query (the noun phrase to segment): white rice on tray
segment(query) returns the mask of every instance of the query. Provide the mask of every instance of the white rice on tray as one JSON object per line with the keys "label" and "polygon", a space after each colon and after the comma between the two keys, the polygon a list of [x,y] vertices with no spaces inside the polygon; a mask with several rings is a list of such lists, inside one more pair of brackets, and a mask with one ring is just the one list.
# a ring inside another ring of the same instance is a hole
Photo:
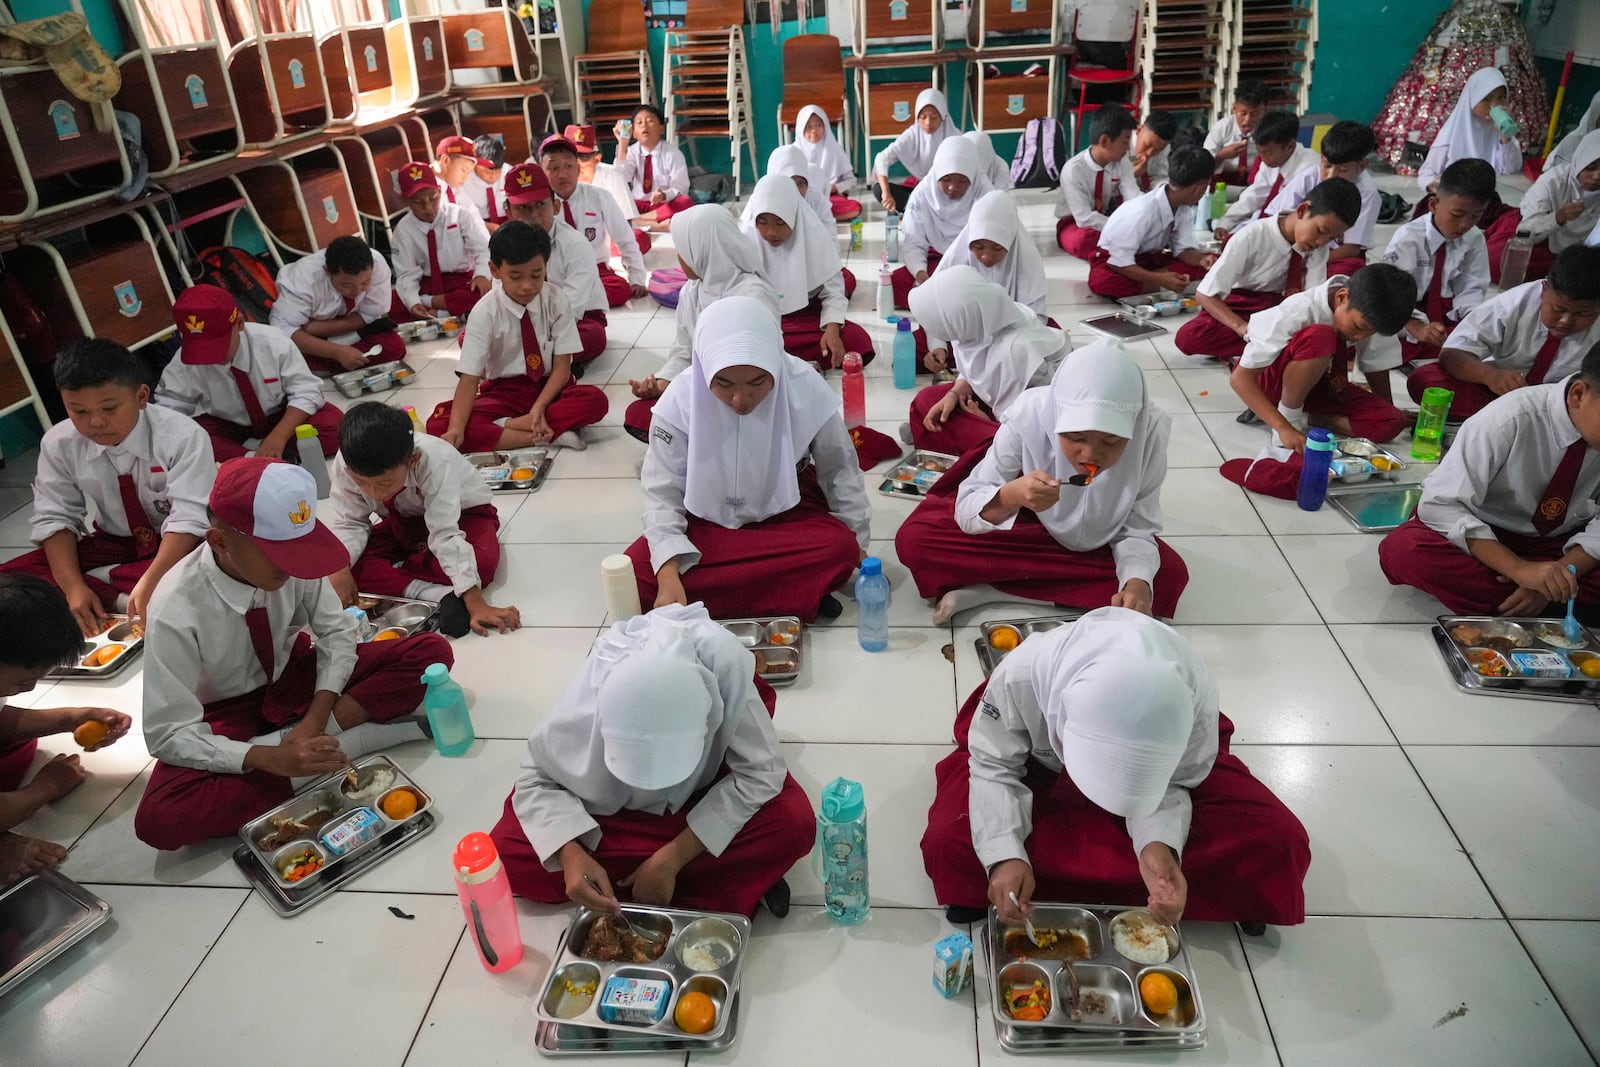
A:
{"label": "white rice on tray", "polygon": [[1167,962],[1172,954],[1166,928],[1147,915],[1129,914],[1119,917],[1112,925],[1113,942],[1116,951],[1131,961],[1146,965],[1157,965]]}

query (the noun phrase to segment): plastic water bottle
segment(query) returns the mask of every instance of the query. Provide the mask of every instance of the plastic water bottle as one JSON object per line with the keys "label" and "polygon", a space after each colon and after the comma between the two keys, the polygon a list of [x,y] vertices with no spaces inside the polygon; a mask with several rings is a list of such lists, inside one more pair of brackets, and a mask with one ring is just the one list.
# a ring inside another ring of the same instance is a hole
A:
{"label": "plastic water bottle", "polygon": [[316,484],[318,499],[327,499],[331,492],[331,481],[326,460],[319,441],[316,427],[308,424],[302,424],[296,428],[296,448],[299,464],[312,474]]}
{"label": "plastic water bottle", "polygon": [[463,837],[454,849],[453,860],[457,893],[468,934],[473,940],[482,964],[490,972],[504,972],[519,963],[524,950],[511,887],[492,839],[484,832],[472,832]]}
{"label": "plastic water bottle", "polygon": [[867,821],[863,790],[860,783],[840,777],[829,783],[822,791],[814,867],[822,884],[826,910],[834,921],[844,924],[858,923],[868,916],[870,909],[868,877]]}
{"label": "plastic water bottle", "polygon": [[1499,274],[1501,291],[1506,291],[1525,282],[1534,243],[1526,230],[1519,229],[1514,237],[1507,242],[1503,251]]}
{"label": "plastic water bottle", "polygon": [[855,587],[855,595],[858,611],[858,640],[863,649],[870,652],[882,651],[888,647],[888,613],[890,590],[887,578],[883,575],[881,559],[869,556],[862,561]]}
{"label": "plastic water bottle", "polygon": [[889,262],[899,262],[899,228],[900,218],[897,213],[891,211],[886,215],[885,224],[885,254]]}
{"label": "plastic water bottle", "polygon": [[421,436],[426,434],[425,426],[415,410],[414,406],[406,405],[403,409],[410,419],[415,434]]}
{"label": "plastic water bottle", "polygon": [[1437,462],[1441,457],[1443,433],[1454,396],[1453,391],[1439,387],[1429,387],[1424,390],[1413,432],[1413,439],[1410,451],[1411,458],[1420,462]]}
{"label": "plastic water bottle", "polygon": [[1224,182],[1217,182],[1215,188],[1210,197],[1210,206],[1209,213],[1212,225],[1226,214],[1228,205],[1226,191],[1226,186]]}
{"label": "plastic water bottle", "polygon": [[842,387],[844,421],[847,428],[855,428],[863,426],[866,422],[865,405],[865,384],[862,361],[859,353],[847,352],[844,357]]}
{"label": "plastic water bottle", "polygon": [[1317,511],[1323,504],[1327,493],[1332,460],[1335,449],[1331,434],[1327,429],[1315,428],[1308,431],[1303,464],[1297,495],[1298,506],[1304,511]]}
{"label": "plastic water bottle", "polygon": [[432,733],[436,748],[442,756],[451,757],[463,755],[476,739],[465,696],[460,686],[452,680],[445,664],[436,663],[427,666],[421,678],[427,687],[423,699],[423,705]]}
{"label": "plastic water bottle", "polygon": [[851,251],[861,251],[864,243],[864,225],[862,220],[858,218],[849,224],[849,246]]}
{"label": "plastic water bottle", "polygon": [[877,311],[880,318],[891,321],[895,316],[893,292],[892,271],[884,260],[880,265],[876,298]]}
{"label": "plastic water bottle", "polygon": [[894,384],[897,389],[913,389],[916,385],[916,361],[915,340],[912,334],[910,319],[902,316],[897,323],[892,349],[892,363]]}

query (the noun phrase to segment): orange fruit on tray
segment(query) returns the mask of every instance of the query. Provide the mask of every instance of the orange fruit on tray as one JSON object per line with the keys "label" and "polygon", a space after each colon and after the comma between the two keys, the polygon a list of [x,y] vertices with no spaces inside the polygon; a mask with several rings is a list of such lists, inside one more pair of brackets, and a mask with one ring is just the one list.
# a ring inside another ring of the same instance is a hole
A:
{"label": "orange fruit on tray", "polygon": [[1147,1010],[1152,1016],[1159,1017],[1171,1012],[1178,1004],[1178,994],[1175,985],[1166,975],[1159,972],[1150,972],[1141,979],[1139,985],[1140,996]]}
{"label": "orange fruit on tray", "polygon": [[384,814],[389,818],[396,821],[400,821],[408,818],[415,813],[418,807],[418,800],[416,794],[408,789],[398,789],[385,796],[381,802],[380,806]]}
{"label": "orange fruit on tray", "polygon": [[81,723],[73,732],[74,739],[81,747],[88,749],[104,741],[109,734],[109,728],[104,723],[94,720]]}
{"label": "orange fruit on tray", "polygon": [[84,667],[98,667],[108,665],[124,651],[125,646],[118,644],[108,644],[87,655],[82,662]]}
{"label": "orange fruit on tray", "polygon": [[402,631],[395,628],[378,631],[371,640],[376,641],[388,641],[397,640],[402,637]]}
{"label": "orange fruit on tray", "polygon": [[674,1022],[681,1031],[692,1034],[703,1034],[708,1032],[716,1025],[716,1003],[706,994],[698,992],[688,992],[680,998],[674,1012]]}
{"label": "orange fruit on tray", "polygon": [[1579,669],[1582,674],[1590,678],[1600,678],[1600,659],[1589,658],[1583,661],[1580,665]]}
{"label": "orange fruit on tray", "polygon": [[988,641],[992,648],[1001,651],[1009,651],[1014,649],[1020,644],[1021,635],[1015,628],[1008,626],[999,626],[989,632]]}

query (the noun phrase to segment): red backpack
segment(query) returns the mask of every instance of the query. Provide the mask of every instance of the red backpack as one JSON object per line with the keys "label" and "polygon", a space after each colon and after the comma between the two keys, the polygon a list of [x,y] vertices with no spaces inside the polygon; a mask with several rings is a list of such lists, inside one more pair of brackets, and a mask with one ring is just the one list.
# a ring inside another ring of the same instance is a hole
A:
{"label": "red backpack", "polygon": [[200,274],[196,282],[218,286],[232,295],[247,319],[256,323],[266,323],[278,293],[274,277],[267,266],[244,250],[233,246],[216,246],[200,252],[198,258]]}

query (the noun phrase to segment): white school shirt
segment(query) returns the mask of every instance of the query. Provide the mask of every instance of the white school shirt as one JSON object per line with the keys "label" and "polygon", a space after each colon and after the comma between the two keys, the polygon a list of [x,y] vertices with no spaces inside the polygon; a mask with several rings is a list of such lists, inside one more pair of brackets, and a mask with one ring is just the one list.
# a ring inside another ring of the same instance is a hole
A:
{"label": "white school shirt", "polygon": [[585,183],[580,180],[580,184],[590,184],[610,196],[627,219],[633,218],[637,210],[627,183],[615,165],[604,162],[597,162],[592,182]]}
{"label": "white school shirt", "polygon": [[[395,497],[394,510],[404,517],[422,516],[428,528],[427,547],[451,581],[453,591],[459,596],[482,584],[477,569],[475,552],[460,528],[460,516],[465,510],[492,503],[493,495],[470,462],[459,452],[435,436],[417,435],[414,442],[418,455],[415,463],[409,466],[404,487]],[[367,545],[375,514],[381,520],[390,514],[385,502],[366,495],[352,478],[341,454],[335,459],[331,474],[333,515],[328,525],[343,543],[352,561],[358,560]]]}
{"label": "white school shirt", "polygon": [[274,422],[288,405],[312,415],[324,405],[320,382],[310,371],[303,356],[284,333],[269,326],[245,322],[232,364],[192,365],[173,357],[164,370],[154,396],[156,403],[191,417],[205,413],[239,425],[248,425],[251,421],[231,371],[234,367],[246,372],[265,415]]}
{"label": "white school shirt", "polygon": [[[1293,246],[1282,234],[1277,216],[1249,222],[1230,237],[1214,265],[1210,268],[1198,286],[1199,294],[1224,299],[1235,290],[1283,293],[1287,287],[1289,262]],[[1305,270],[1304,290],[1316,287],[1326,281],[1329,250],[1325,245],[1304,256]]]}
{"label": "white school shirt", "polygon": [[[1490,285],[1489,260],[1485,237],[1481,228],[1474,227],[1461,237],[1449,242],[1445,257],[1445,275],[1440,291],[1442,297],[1453,299],[1453,307],[1447,314],[1448,321],[1458,321],[1485,299]],[[1427,317],[1422,307],[1432,280],[1434,259],[1440,246],[1447,240],[1433,224],[1429,214],[1406,222],[1393,234],[1384,254],[1383,261],[1399,267],[1411,275],[1417,285],[1418,307],[1413,313],[1414,318],[1426,322]]]}
{"label": "white school shirt", "polygon": [[271,309],[269,323],[290,335],[310,322],[337,319],[356,312],[367,324],[390,313],[392,300],[392,277],[389,265],[382,255],[373,252],[371,286],[358,297],[352,310],[346,311],[344,297],[334,288],[326,268],[326,250],[319,250],[283,267],[276,277],[278,296]]}
{"label": "white school shirt", "polygon": [[[954,129],[951,121],[946,117],[938,132],[932,136],[935,140],[921,136],[920,128],[916,125],[914,112],[912,124],[875,156],[873,164],[873,177],[887,177],[894,163],[899,162],[911,177],[916,178],[920,182],[927,179],[938,147],[948,136],[960,136],[961,131]],[[928,141],[924,152],[923,146],[924,139]]]}
{"label": "white school shirt", "polygon": [[[1418,172],[1417,181],[1419,189],[1426,193],[1431,185],[1439,180],[1449,165],[1461,158],[1477,158],[1469,153],[1452,154],[1451,145],[1441,143],[1436,140],[1430,148]],[[1507,142],[1497,143],[1486,160],[1498,174],[1507,175],[1519,173],[1523,166],[1523,154],[1518,137]]]}
{"label": "white school shirt", "polygon": [[[1501,370],[1525,372],[1531,368],[1550,333],[1540,319],[1541,296],[1546,282],[1537,279],[1515,287],[1488,300],[1472,309],[1450,334],[1443,347],[1465,351]],[[1600,341],[1600,320],[1586,330],[1566,337],[1558,345],[1556,357],[1544,377],[1545,382],[1553,382],[1578,370],[1587,352]]]}
{"label": "white school shirt", "polygon": [[473,208],[484,222],[502,223],[509,220],[505,208],[505,195],[504,182],[507,169],[503,168],[493,183],[487,183],[474,171],[468,175],[457,195],[456,203]]}
{"label": "white school shirt", "polygon": [[559,209],[550,233],[552,251],[547,267],[547,278],[557,283],[566,295],[576,317],[581,317],[591,311],[607,312],[609,306],[602,281],[593,264],[592,249],[577,230],[566,225],[560,216]]}
{"label": "white school shirt", "polygon": [[1285,183],[1297,174],[1309,170],[1320,175],[1320,154],[1297,143],[1290,155],[1280,167],[1271,167],[1264,163],[1259,167],[1255,178],[1228,209],[1218,225],[1231,232],[1247,221],[1254,219],[1268,206],[1273,194],[1273,189],[1281,175]]}
{"label": "white school shirt", "polygon": [[474,276],[490,277],[487,229],[477,214],[458,205],[442,201],[431,225],[423,223],[409,211],[394,228],[395,289],[405,307],[409,308],[421,302],[422,296],[441,295],[426,292],[430,274],[427,243],[427,236],[431,231],[435,236],[438,260],[441,273],[469,272]]}
{"label": "white school shirt", "polygon": [[[616,245],[631,285],[645,285],[648,279],[647,270],[630,222],[631,212],[625,213],[617,200],[597,184],[580,183],[575,186],[569,202],[575,227],[580,236],[589,243],[594,261],[598,263],[609,263],[611,243]],[[565,220],[562,204],[558,199],[558,218]]]}
{"label": "white school shirt", "polygon": [[[1600,222],[1600,191],[1587,193],[1577,186],[1574,164],[1566,163],[1546,168],[1521,200],[1519,230],[1526,230],[1533,241],[1547,240],[1550,252],[1555,255],[1568,247],[1584,244],[1586,238]],[[1583,213],[1563,224],[1557,224],[1556,212],[1575,200],[1584,203]]]}
{"label": "white school shirt", "polygon": [[[690,185],[686,160],[677,146],[665,138],[647,152],[638,141],[631,142],[625,159],[614,166],[618,174],[627,184],[634,201],[651,199],[654,192],[662,192],[668,201],[687,193]],[[648,155],[652,160],[652,191],[648,193],[643,190],[643,172],[644,158]]]}
{"label": "white school shirt", "polygon": [[[1354,181],[1361,197],[1361,208],[1357,220],[1346,232],[1342,238],[1332,243],[1334,247],[1344,244],[1358,245],[1365,249],[1372,249],[1377,217],[1381,208],[1381,192],[1368,171],[1363,170]],[[1279,193],[1267,206],[1269,216],[1293,210],[1309,197],[1311,190],[1323,180],[1320,165],[1316,167],[1303,169],[1287,180]]]}
{"label": "white school shirt", "polygon": [[[1438,468],[1425,479],[1417,513],[1421,521],[1466,552],[1469,539],[1497,539],[1494,529],[1531,536],[1537,535],[1531,520],[1568,447],[1581,438],[1566,409],[1566,393],[1570,379],[1518,389],[1497,398],[1463,425]],[[1566,536],[1564,550],[1575,546],[1600,560],[1600,453],[1587,449],[1563,521],[1550,536]]]}
{"label": "white school shirt", "polygon": [[[1070,158],[1061,175],[1061,192],[1056,214],[1058,218],[1071,218],[1078,227],[1102,230],[1108,219],[1114,199],[1138,196],[1139,188],[1128,160],[1124,157],[1103,166],[1095,162],[1089,148]],[[1096,207],[1094,194],[1097,176],[1103,175],[1100,207]]]}
{"label": "white school shirt", "polygon": [[93,502],[98,529],[113,536],[131,537],[119,488],[118,475],[130,473],[148,518],[161,521],[159,533],[188,533],[202,538],[210,527],[207,509],[216,469],[210,439],[204,430],[189,416],[152,404],[144,409],[134,428],[123,441],[113,446],[100,445],[79,433],[70,421],[57,423],[43,435],[32,489],[34,498],[29,537],[35,544],[64,529],[80,534],[88,529],[88,504]]}
{"label": "white school shirt", "polygon": [[1153,186],[1151,191],[1123,202],[1110,217],[1101,232],[1098,249],[1107,253],[1109,265],[1115,267],[1134,266],[1136,255],[1168,249],[1175,257],[1191,247],[1190,236],[1193,228],[1194,208],[1186,205],[1174,211],[1166,194],[1167,184]]}
{"label": "white school shirt", "polygon": [[[1252,369],[1267,368],[1275,362],[1297,332],[1308,325],[1334,325],[1330,294],[1347,284],[1345,276],[1338,275],[1285,300],[1277,306],[1250,315],[1247,343],[1239,365]],[[1374,334],[1353,347],[1354,365],[1364,372],[1389,370],[1401,366],[1402,358],[1397,337]]]}
{"label": "white school shirt", "polygon": [[[700,553],[686,534],[687,514],[685,498],[689,451],[688,433],[664,421],[659,413],[655,417],[640,476],[645,503],[643,521],[645,538],[650,548],[653,572],[676,558],[681,573],[686,573],[700,561]],[[859,459],[840,414],[830,416],[807,450],[832,515],[853,532],[863,550],[868,544],[871,509],[860,474]]]}
{"label": "white school shirt", "polygon": [[[1144,439],[1132,441],[1119,462],[1096,476],[1092,487],[1063,486],[1060,502],[1036,515],[1058,544],[1071,551],[1086,552],[1110,545],[1120,587],[1136,577],[1153,585],[1161,562],[1155,539],[1162,529],[1160,491],[1167,469],[1170,416],[1147,403],[1151,416]],[[1028,440],[1023,428],[1054,423],[1055,399],[1048,383],[1026,390],[1008,411],[989,451],[959,488],[954,518],[964,532],[976,535],[1014,528],[1017,514],[992,524],[980,515],[1005,484],[1035,469],[1046,469],[1060,446],[1054,435],[1042,442]],[[1068,355],[1060,373],[1070,373],[1072,356]],[[985,550],[980,541],[972,548],[980,557]]]}
{"label": "white school shirt", "polygon": [[543,366],[541,374],[549,374],[557,355],[575,355],[581,352],[581,344],[570,303],[559,286],[548,282],[526,306],[511,301],[498,283],[474,307],[460,351],[457,373],[491,380],[528,374],[521,328],[524,313],[531,314]]}
{"label": "white school shirt", "polygon": [[[356,665],[357,628],[328,581],[292,579],[271,593],[232,579],[220,569],[208,544],[178,562],[161,580],[153,596],[146,623],[143,698],[143,729],[148,752],[163,763],[217,773],[242,774],[251,742],[220,737],[204,720],[204,705],[249,693],[282,676],[301,631],[308,628],[315,639],[316,689],[343,692]],[[274,646],[274,676],[269,679],[261,666],[244,617],[247,609],[265,606]]]}
{"label": "white school shirt", "polygon": [[[1033,793],[1024,781],[1030,757],[1057,775],[1066,773],[1054,745],[1044,709],[1053,694],[1039,692],[1033,679],[1049,670],[1040,660],[1055,661],[1075,641],[1127,638],[1094,631],[1128,626],[1129,611],[1102,608],[1065,627],[1032,636],[1004,658],[990,678],[969,731],[969,807],[973,846],[985,870],[1007,859],[1029,859],[1024,845],[1032,830]],[[1148,816],[1125,819],[1136,856],[1151,842],[1162,842],[1181,855],[1190,827],[1193,805],[1188,791],[1208,778],[1218,753],[1219,693],[1213,677],[1193,649],[1159,621],[1140,615],[1152,653],[1177,666],[1195,700],[1195,725],[1158,808]]]}
{"label": "white school shirt", "polygon": [[1230,170],[1248,175],[1249,169],[1260,157],[1252,138],[1244,135],[1231,111],[1210,128],[1202,146],[1214,154],[1228,145],[1244,141],[1245,147],[1241,156],[1219,163],[1219,171]]}
{"label": "white school shirt", "polygon": [[[760,808],[781,793],[788,772],[771,718],[752,684],[753,656],[699,605],[668,605],[612,626],[598,638],[579,674],[529,740],[513,790],[512,808],[530,844],[547,870],[560,871],[559,849],[574,839],[592,853],[603,841],[597,818],[625,810],[661,815],[678,809],[673,802],[687,784],[658,791],[630,788],[605,770],[602,753],[572,744],[586,714],[591,724],[596,693],[614,668],[635,651],[690,646],[694,660],[712,676],[722,716],[716,729],[708,734],[690,795],[707,790],[686,814],[686,823],[712,856],[721,855]],[[558,747],[572,747],[563,766],[539,755]],[[591,740],[596,732],[591,725],[586,735]]]}

